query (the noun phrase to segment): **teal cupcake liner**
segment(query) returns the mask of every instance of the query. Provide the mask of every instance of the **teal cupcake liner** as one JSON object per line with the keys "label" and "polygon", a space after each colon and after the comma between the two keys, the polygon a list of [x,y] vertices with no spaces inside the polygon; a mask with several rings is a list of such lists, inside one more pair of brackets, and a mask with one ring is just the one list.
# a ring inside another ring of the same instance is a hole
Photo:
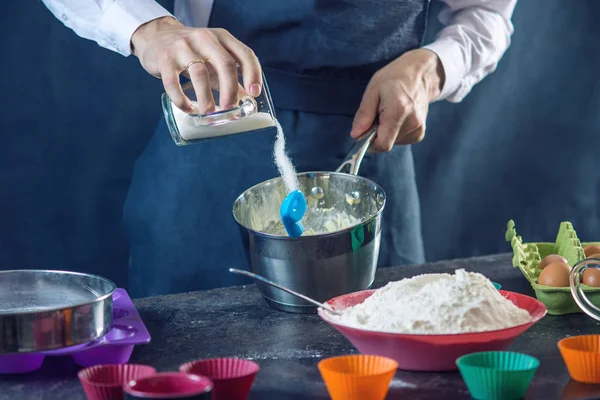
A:
{"label": "teal cupcake liner", "polygon": [[539,361],[534,357],[525,354],[512,352],[482,352],[469,354],[459,358],[456,363],[466,385],[472,397],[478,400],[510,400],[523,398],[539,366]]}

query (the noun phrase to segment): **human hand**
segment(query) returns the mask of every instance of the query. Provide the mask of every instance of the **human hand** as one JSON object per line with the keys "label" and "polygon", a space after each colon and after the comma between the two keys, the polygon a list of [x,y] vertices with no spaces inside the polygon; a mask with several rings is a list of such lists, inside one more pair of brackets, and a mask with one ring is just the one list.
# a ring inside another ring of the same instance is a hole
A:
{"label": "human hand", "polygon": [[440,61],[434,52],[424,49],[417,49],[406,53],[380,70],[371,78],[354,119],[351,135],[354,139],[361,137],[374,123],[378,118],[378,126],[377,135],[369,150],[376,152],[389,152],[395,144],[412,144],[420,142],[425,134],[425,126],[429,103],[434,101],[439,95],[444,81],[444,72]]}
{"label": "human hand", "polygon": [[[186,112],[208,113],[214,111],[216,107],[210,87],[219,87],[219,105],[221,109],[231,108],[237,105],[239,90],[237,64],[241,67],[245,91],[255,98],[260,94],[262,86],[262,77],[260,64],[253,51],[235,38],[224,29],[192,28],[187,27],[171,17],[163,17],[149,22],[139,27],[132,36],[131,41],[134,52],[143,67],[150,74],[163,80],[164,87],[174,105]],[[190,78],[197,98],[198,110],[194,107],[191,101],[183,92],[178,76],[182,73]]]}

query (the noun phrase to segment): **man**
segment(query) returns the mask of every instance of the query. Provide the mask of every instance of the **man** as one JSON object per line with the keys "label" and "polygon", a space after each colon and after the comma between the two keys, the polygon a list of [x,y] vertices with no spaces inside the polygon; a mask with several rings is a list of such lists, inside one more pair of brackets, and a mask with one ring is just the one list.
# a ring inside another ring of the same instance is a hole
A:
{"label": "man", "polygon": [[[360,173],[382,185],[387,194],[379,265],[388,266],[424,262],[419,204],[410,145],[423,140],[429,103],[438,100],[460,101],[476,83],[492,72],[509,45],[513,28],[510,20],[517,0],[443,0],[447,7],[440,17],[446,25],[433,43],[423,46],[429,0],[176,0],[174,17],[152,0],[42,0],[53,13],[79,35],[126,56],[134,53],[148,73],[161,78],[166,91],[178,108],[191,113],[192,105],[182,92],[178,76],[183,73],[190,78],[199,99],[198,112],[209,112],[216,107],[210,93],[209,72],[215,72],[221,89],[220,107],[227,107],[234,101],[237,85],[237,62],[242,70],[246,92],[256,96],[262,89],[261,66],[269,85],[278,119],[286,133],[288,151],[298,171],[331,170],[338,166],[353,142],[377,122],[379,132],[371,148],[380,153],[367,156]],[[277,175],[271,155],[274,132],[269,130],[178,148],[171,141],[163,120],[136,165],[123,216],[131,243],[130,290],[134,296],[152,295],[228,285],[237,282],[226,270],[246,262],[230,213],[233,200],[247,188]]]}

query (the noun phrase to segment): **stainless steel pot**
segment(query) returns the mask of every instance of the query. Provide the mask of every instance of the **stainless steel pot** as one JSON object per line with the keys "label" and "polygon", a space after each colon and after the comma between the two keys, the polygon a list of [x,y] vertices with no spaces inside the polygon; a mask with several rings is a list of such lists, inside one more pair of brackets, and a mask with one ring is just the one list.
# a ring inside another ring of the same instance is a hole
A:
{"label": "stainless steel pot", "polygon": [[116,288],[114,283],[104,278],[92,275],[61,271],[35,270],[0,271],[0,354],[38,352],[68,347],[93,341],[105,335],[111,329],[113,314],[112,294]]}
{"label": "stainless steel pot", "polygon": [[[352,150],[350,159],[343,163],[336,172],[309,172],[298,174],[301,191],[307,195],[308,207],[328,209],[334,207],[337,212],[344,212],[356,218],[359,222],[342,230],[324,234],[294,238],[263,233],[268,223],[279,219],[279,208],[287,193],[281,177],[263,182],[245,191],[233,204],[233,216],[240,229],[242,240],[252,272],[314,299],[323,302],[339,295],[369,288],[374,280],[380,247],[381,217],[385,204],[386,194],[380,186],[368,179],[356,175],[363,157],[376,134],[373,130],[367,138]],[[315,306],[280,290],[258,282],[259,290],[270,305],[277,309],[295,313],[316,312]],[[349,173],[339,172],[349,165]]]}

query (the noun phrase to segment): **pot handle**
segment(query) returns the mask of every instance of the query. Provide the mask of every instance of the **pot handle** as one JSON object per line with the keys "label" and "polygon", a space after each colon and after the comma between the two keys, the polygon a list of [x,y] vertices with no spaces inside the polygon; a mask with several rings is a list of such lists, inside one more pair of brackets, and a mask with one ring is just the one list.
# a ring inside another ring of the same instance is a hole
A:
{"label": "pot handle", "polygon": [[357,175],[362,161],[368,149],[373,141],[375,137],[377,132],[377,128],[373,127],[367,135],[363,135],[364,139],[362,141],[357,141],[348,154],[345,161],[337,168],[335,172],[344,172],[343,170],[348,166],[348,173],[352,175]]}

